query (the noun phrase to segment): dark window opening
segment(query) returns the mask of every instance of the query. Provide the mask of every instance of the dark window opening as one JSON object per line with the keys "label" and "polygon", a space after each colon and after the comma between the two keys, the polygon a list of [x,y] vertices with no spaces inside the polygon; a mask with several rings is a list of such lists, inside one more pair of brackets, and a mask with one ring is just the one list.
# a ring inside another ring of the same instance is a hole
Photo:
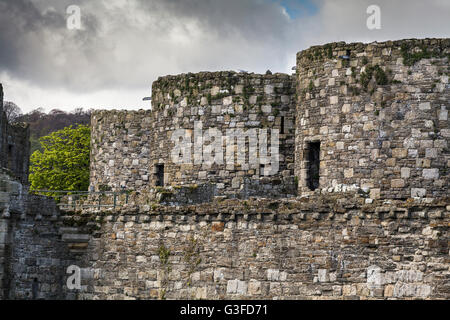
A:
{"label": "dark window opening", "polygon": [[8,159],[7,168],[11,170],[14,168],[12,168],[13,166],[13,145],[8,145]]}
{"label": "dark window opening", "polygon": [[283,134],[285,133],[285,128],[284,130],[285,125],[285,121],[284,116],[281,117],[281,121],[280,128],[281,126],[280,131],[280,133]]}
{"label": "dark window opening", "polygon": [[307,185],[309,189],[313,191],[319,187],[320,157],[320,142],[308,142],[307,157]]}
{"label": "dark window opening", "polygon": [[32,299],[35,300],[38,298],[39,284],[38,279],[36,278],[34,278],[32,285]]}
{"label": "dark window opening", "polygon": [[164,185],[164,164],[160,164],[156,165],[156,186],[163,187]]}

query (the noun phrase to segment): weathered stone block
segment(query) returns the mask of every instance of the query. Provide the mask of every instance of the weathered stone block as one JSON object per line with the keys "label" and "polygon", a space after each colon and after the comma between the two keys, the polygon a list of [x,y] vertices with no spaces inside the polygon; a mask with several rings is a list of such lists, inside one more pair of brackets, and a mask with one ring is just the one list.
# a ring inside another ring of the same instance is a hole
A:
{"label": "weathered stone block", "polygon": [[261,293],[261,282],[259,281],[254,280],[250,280],[248,284],[248,294],[252,295],[252,296],[256,295],[260,295]]}
{"label": "weathered stone block", "polygon": [[426,189],[424,188],[411,188],[411,196],[412,198],[417,197],[425,197],[426,193]]}
{"label": "weathered stone block", "polygon": [[423,171],[422,176],[426,179],[438,179],[439,177],[439,170],[434,168],[432,169],[423,169]]}
{"label": "weathered stone block", "polygon": [[397,158],[403,158],[407,157],[407,149],[403,148],[396,148],[392,149],[392,157]]}
{"label": "weathered stone block", "polygon": [[331,96],[330,99],[330,104],[333,105],[338,103],[339,101],[339,97],[337,96]]}
{"label": "weathered stone block", "polygon": [[370,198],[375,199],[379,199],[380,197],[380,189],[376,188],[372,189],[370,191]]}
{"label": "weathered stone block", "polygon": [[344,177],[347,178],[352,178],[354,174],[353,168],[349,168],[351,169],[344,169]]}
{"label": "weathered stone block", "polygon": [[272,281],[279,281],[280,275],[280,273],[278,269],[268,269],[267,272],[267,280]]}
{"label": "weathered stone block", "polygon": [[391,187],[394,188],[403,188],[405,185],[405,183],[403,179],[392,179],[391,182]]}
{"label": "weathered stone block", "polygon": [[424,102],[419,104],[419,109],[423,111],[428,110],[432,109],[431,108],[431,106],[430,102]]}
{"label": "weathered stone block", "polygon": [[411,169],[408,167],[405,167],[401,168],[401,177],[404,178],[409,178],[410,176]]}
{"label": "weathered stone block", "polygon": [[63,234],[62,237],[62,241],[67,242],[88,242],[90,239],[90,235],[86,234]]}

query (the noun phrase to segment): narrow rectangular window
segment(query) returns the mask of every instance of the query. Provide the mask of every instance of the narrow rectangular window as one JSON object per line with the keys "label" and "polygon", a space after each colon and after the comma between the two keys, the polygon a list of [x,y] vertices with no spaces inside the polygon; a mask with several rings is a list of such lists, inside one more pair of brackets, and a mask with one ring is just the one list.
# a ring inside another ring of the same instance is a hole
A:
{"label": "narrow rectangular window", "polygon": [[280,130],[280,134],[284,134],[285,132],[285,128],[284,130],[285,125],[285,121],[284,116],[281,117],[281,121],[280,128],[281,126]]}
{"label": "narrow rectangular window", "polygon": [[164,164],[160,164],[156,165],[156,186],[163,187],[164,185]]}
{"label": "narrow rectangular window", "polygon": [[265,175],[265,165],[264,164],[260,164],[260,175],[263,176]]}
{"label": "narrow rectangular window", "polygon": [[13,145],[8,145],[8,149],[7,168],[11,170],[13,170]]}
{"label": "narrow rectangular window", "polygon": [[309,189],[313,191],[319,187],[320,159],[320,142],[308,142],[307,157],[307,185]]}

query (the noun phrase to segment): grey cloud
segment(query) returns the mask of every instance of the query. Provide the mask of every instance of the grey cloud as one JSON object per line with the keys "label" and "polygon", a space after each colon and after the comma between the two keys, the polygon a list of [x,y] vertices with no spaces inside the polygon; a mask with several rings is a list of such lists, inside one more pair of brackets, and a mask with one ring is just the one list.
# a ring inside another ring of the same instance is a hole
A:
{"label": "grey cloud", "polygon": [[[95,97],[101,97],[101,104],[116,103],[117,95],[106,102],[104,91],[125,92],[149,92],[152,81],[161,75],[189,72],[240,69],[263,73],[268,69],[277,72],[288,72],[295,63],[295,53],[310,46],[335,41],[361,41],[366,42],[413,37],[448,37],[450,28],[450,2],[446,0],[413,0],[409,1],[389,0],[339,0],[313,0],[319,9],[313,16],[301,15],[301,19],[290,19],[284,12],[279,0],[113,0],[103,1],[81,0],[0,0],[0,79],[13,79],[24,88],[32,87],[53,92],[59,88],[75,106],[80,94],[84,94],[83,103],[87,100],[86,94],[92,94],[94,107],[98,102]],[[79,5],[82,11],[83,30],[71,31],[66,29],[66,7],[72,4]],[[366,8],[371,4],[378,4],[382,10],[382,29],[373,31],[366,29]],[[46,96],[40,96],[33,99],[45,106]],[[302,9],[302,3],[289,0],[291,5]]]}
{"label": "grey cloud", "polygon": [[47,7],[43,10],[38,9],[34,2],[27,0],[0,0],[0,71],[7,72],[16,77],[39,83],[44,86],[49,84],[54,85],[64,82],[70,72],[70,59],[77,48],[89,48],[89,43],[95,34],[96,24],[91,15],[86,15],[86,29],[77,33],[71,33],[67,30],[65,10],[56,10],[52,7]]}
{"label": "grey cloud", "polygon": [[[341,41],[354,42],[361,41],[366,42],[392,40],[406,38],[448,37],[450,33],[450,1],[444,0],[430,0],[426,1],[418,0],[405,1],[401,0],[346,0],[334,1],[316,0],[321,10],[316,16],[305,19],[301,22],[308,27],[303,34],[303,47],[328,42]],[[366,26],[367,15],[366,10],[368,6],[375,4],[381,8],[381,30],[369,30]]]}
{"label": "grey cloud", "polygon": [[[63,1],[1,0],[3,9],[0,14],[2,32],[0,46],[5,49],[0,52],[0,68],[15,77],[29,80],[42,86],[58,86],[84,91],[115,87],[120,88],[147,86],[160,74],[228,68],[245,68],[262,72],[266,66],[281,70],[286,63],[285,53],[286,37],[289,22],[278,4],[259,0],[213,0],[209,1],[191,0],[156,0],[152,1],[132,0],[127,2],[116,0],[106,2],[94,1]],[[69,4],[78,4],[82,10],[83,31],[70,31],[66,29],[65,10]]]}
{"label": "grey cloud", "polygon": [[239,34],[250,40],[266,36],[272,38],[283,38],[288,25],[288,19],[282,12],[281,8],[278,3],[265,1],[219,0],[212,0],[208,1],[200,0],[171,0],[153,1],[139,0],[141,7],[150,12],[157,12],[165,21],[189,19],[194,20],[204,29],[223,37],[227,37]]}

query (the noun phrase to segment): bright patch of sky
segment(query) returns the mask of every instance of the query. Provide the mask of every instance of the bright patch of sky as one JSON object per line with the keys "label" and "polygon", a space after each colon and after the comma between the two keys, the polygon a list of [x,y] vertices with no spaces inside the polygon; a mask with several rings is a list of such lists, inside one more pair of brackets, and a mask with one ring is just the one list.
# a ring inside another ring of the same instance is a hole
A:
{"label": "bright patch of sky", "polygon": [[291,19],[295,19],[307,16],[311,16],[316,14],[319,9],[317,5],[314,1],[310,0],[281,0],[280,3],[283,8],[285,8],[286,12]]}

